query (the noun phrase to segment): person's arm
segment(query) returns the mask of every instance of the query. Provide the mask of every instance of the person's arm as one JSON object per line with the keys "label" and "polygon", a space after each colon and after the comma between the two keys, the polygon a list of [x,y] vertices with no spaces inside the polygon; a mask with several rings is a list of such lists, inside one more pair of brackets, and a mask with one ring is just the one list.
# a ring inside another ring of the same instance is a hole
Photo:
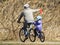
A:
{"label": "person's arm", "polygon": [[35,20],[33,24],[36,25],[36,21]]}
{"label": "person's arm", "polygon": [[24,14],[23,12],[19,15],[17,23],[18,22],[19,24],[21,19],[24,15]]}
{"label": "person's arm", "polygon": [[40,10],[41,9],[32,9],[33,12],[36,12]]}

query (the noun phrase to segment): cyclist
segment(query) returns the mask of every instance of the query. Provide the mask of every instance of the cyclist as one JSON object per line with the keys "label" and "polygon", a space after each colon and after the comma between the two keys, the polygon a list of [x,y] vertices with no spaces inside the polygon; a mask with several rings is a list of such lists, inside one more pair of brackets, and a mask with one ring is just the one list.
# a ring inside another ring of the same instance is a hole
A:
{"label": "cyclist", "polygon": [[29,5],[29,3],[28,3],[24,5],[24,9],[22,13],[21,12],[21,16],[20,14],[17,22],[20,23],[21,18],[24,16],[24,27],[23,25],[25,33],[25,34],[27,38],[27,32],[26,34],[27,30],[26,27],[27,29],[27,24],[30,28],[31,23],[35,22],[34,21],[33,14],[33,12],[39,11],[41,9],[31,9]]}
{"label": "cyclist", "polygon": [[42,30],[42,17],[41,16],[37,16],[36,19],[38,19],[34,22],[35,28],[34,32],[35,30],[35,35],[36,33],[36,31],[41,32]]}

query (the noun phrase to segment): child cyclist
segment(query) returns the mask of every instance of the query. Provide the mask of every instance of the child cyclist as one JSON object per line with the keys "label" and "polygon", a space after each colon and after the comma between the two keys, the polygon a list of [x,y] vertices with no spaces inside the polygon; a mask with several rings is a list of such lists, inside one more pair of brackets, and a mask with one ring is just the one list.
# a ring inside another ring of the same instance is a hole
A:
{"label": "child cyclist", "polygon": [[34,22],[35,28],[34,32],[35,30],[35,35],[36,33],[36,31],[41,32],[42,32],[42,17],[41,16],[37,16],[36,19],[38,19]]}

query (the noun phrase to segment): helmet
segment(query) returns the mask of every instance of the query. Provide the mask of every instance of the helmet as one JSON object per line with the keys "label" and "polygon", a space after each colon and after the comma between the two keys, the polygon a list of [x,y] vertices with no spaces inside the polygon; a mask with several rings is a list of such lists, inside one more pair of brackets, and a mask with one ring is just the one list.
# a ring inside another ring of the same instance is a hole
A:
{"label": "helmet", "polygon": [[25,4],[24,7],[25,8],[29,8],[29,4]]}
{"label": "helmet", "polygon": [[41,16],[37,16],[37,20],[38,20],[43,18]]}

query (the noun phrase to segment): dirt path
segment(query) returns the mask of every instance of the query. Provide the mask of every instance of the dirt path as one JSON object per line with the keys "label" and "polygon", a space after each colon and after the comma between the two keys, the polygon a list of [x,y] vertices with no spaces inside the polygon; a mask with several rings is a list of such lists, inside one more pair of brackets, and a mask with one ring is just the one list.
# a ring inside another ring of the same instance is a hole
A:
{"label": "dirt path", "polygon": [[36,42],[38,41],[34,42],[26,42],[14,41],[8,41],[10,42],[6,41],[5,42],[3,41],[1,42],[0,43],[3,44],[60,44],[60,42],[46,42],[48,41],[42,42]]}

